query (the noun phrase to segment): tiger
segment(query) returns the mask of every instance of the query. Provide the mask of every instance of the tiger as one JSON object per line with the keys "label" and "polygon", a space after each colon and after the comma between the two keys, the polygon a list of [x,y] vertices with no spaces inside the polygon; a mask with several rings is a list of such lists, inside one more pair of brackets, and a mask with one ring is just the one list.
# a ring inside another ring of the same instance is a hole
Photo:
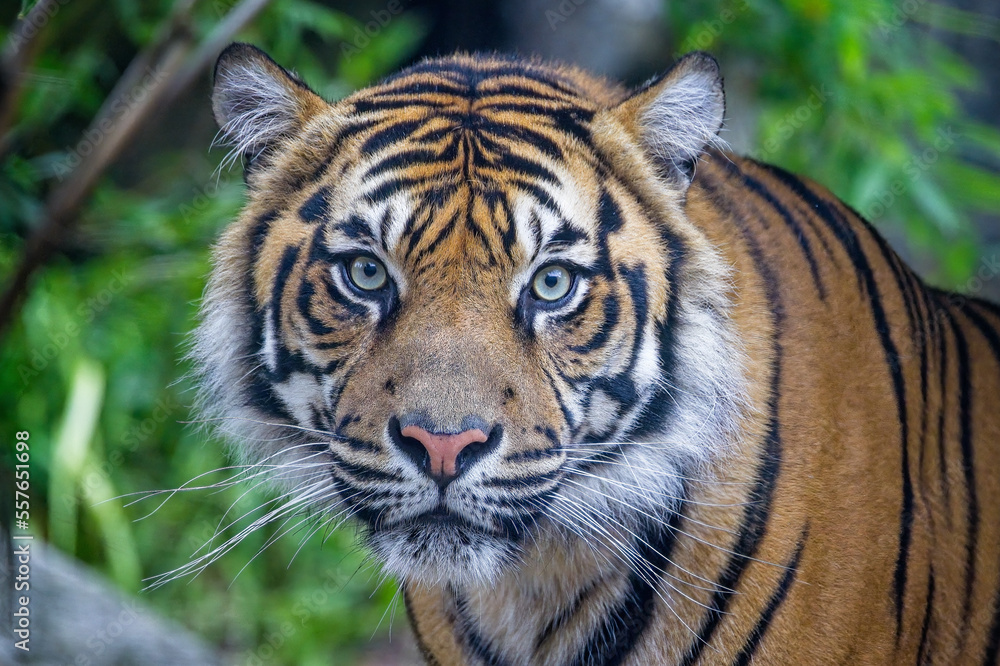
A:
{"label": "tiger", "polygon": [[705,52],[688,53],[663,74],[634,89],[541,59],[461,53],[422,61],[332,103],[254,46],[233,43],[219,56],[211,104],[230,158],[244,163],[246,205],[216,244],[193,347],[204,413],[224,434],[237,461],[271,481],[285,502],[277,517],[304,510],[333,525],[351,520],[372,560],[398,581],[421,656],[430,665],[563,666],[757,664],[997,664],[1000,639],[1000,307],[926,285],[859,214],[819,184],[733,152],[719,138],[726,106],[719,64]]}

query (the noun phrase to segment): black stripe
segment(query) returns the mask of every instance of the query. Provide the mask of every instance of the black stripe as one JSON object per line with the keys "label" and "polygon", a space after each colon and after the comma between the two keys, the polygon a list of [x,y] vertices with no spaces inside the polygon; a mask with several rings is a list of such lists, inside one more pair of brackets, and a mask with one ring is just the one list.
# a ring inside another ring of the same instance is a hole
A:
{"label": "black stripe", "polygon": [[[489,59],[476,61],[474,64],[450,59],[433,59],[417,63],[387,78],[383,84],[397,83],[419,74],[439,75],[452,82],[461,80],[467,91],[488,78],[501,77],[521,77],[573,96],[578,96],[579,92],[561,80],[554,78],[551,71],[514,57],[492,54]],[[410,84],[399,89],[408,91],[419,83],[438,85],[437,80],[419,79]]]}
{"label": "black stripe", "polygon": [[410,626],[419,651],[427,666],[440,666],[440,663],[435,657],[425,642],[423,636],[418,628],[412,602],[409,591],[405,585],[402,586],[404,603],[409,621]]}
{"label": "black stripe", "polygon": [[[831,226],[850,257],[858,279],[870,303],[876,330],[885,354],[885,360],[890,373],[897,410],[897,419],[900,425],[902,495],[900,513],[899,546],[894,575],[894,600],[896,608],[896,637],[897,643],[902,634],[909,554],[912,538],[914,496],[911,476],[908,444],[909,440],[906,400],[906,390],[897,348],[893,342],[887,316],[881,298],[877,282],[868,259],[854,230],[848,221],[843,218],[831,203],[818,196],[795,176],[776,167],[768,166],[768,170]],[[861,219],[861,224],[868,228],[881,249],[878,235]]]}
{"label": "black stripe", "polygon": [[585,354],[592,352],[604,346],[618,325],[620,317],[620,307],[617,296],[613,293],[607,293],[602,301],[603,309],[598,328],[588,341],[582,344],[569,346],[569,350],[576,353]]}
{"label": "black stripe", "polygon": [[474,621],[469,615],[466,600],[458,595],[454,589],[450,589],[456,613],[456,630],[463,645],[472,656],[481,661],[484,666],[506,666],[508,663],[499,653],[493,649],[480,633]]}
{"label": "black stripe", "polygon": [[250,266],[252,270],[256,268],[257,259],[270,231],[271,226],[274,220],[278,218],[279,214],[278,210],[269,210],[258,217],[255,221],[251,230],[250,235],[251,240],[249,249],[250,251]]}
{"label": "black stripe", "polygon": [[786,569],[776,589],[741,651],[733,662],[733,666],[747,666],[750,662],[763,640],[766,633],[775,615],[786,598],[796,578],[801,556],[808,536],[809,527],[808,523],[803,529],[795,551],[791,559],[786,565]]}
{"label": "black stripe", "polygon": [[371,127],[372,123],[368,121],[356,121],[352,124],[341,128],[325,150],[325,157],[317,165],[308,179],[309,182],[314,182],[318,180],[325,174],[327,169],[330,165],[341,153],[343,145],[346,141],[367,130]]}
{"label": "black stripe", "polygon": [[731,201],[705,178],[701,181],[714,204],[726,210],[730,219],[739,224],[742,236],[759,274],[763,280],[775,330],[773,348],[773,368],[768,405],[768,427],[755,476],[754,484],[749,496],[732,554],[728,559],[709,605],[709,611],[702,622],[681,663],[685,666],[692,666],[701,656],[727,612],[728,605],[742,577],[763,540],[782,464],[782,448],[779,411],[783,357],[783,349],[780,341],[785,315],[777,280],[773,270],[766,261],[761,247],[747,225],[748,221],[733,210]]}
{"label": "black stripe", "polygon": [[994,601],[994,614],[989,633],[985,656],[983,662],[983,666],[994,666],[998,663],[998,656],[1000,656],[1000,589],[998,589]]}
{"label": "black stripe", "polygon": [[299,353],[294,353],[284,344],[281,325],[283,314],[284,289],[298,259],[301,249],[298,245],[286,247],[273,280],[271,294],[271,301],[269,305],[272,331],[275,345],[275,368],[269,368],[269,380],[278,383],[285,381],[291,372],[301,370],[303,366]]}
{"label": "black stripe", "polygon": [[917,294],[913,287],[912,272],[902,265],[901,259],[897,255],[880,236],[876,234],[875,238],[882,252],[883,256],[890,267],[901,293],[909,324],[909,329],[911,337],[917,336],[918,306],[916,302]]}
{"label": "black stripe", "polygon": [[[404,225],[403,231],[397,243],[397,247],[401,244],[402,238],[406,237],[406,248],[404,252],[404,256],[409,258],[422,237],[434,220],[434,216],[432,207],[428,205],[417,205],[413,209]],[[383,235],[383,244],[386,241]]]}
{"label": "black stripe", "polygon": [[976,300],[969,303],[971,307],[967,307],[962,310],[962,314],[966,316],[985,338],[996,361],[1000,366],[1000,333],[996,325],[992,324],[977,311],[977,306],[992,305],[981,301]]}
{"label": "black stripe", "polygon": [[656,587],[649,580],[655,575],[659,580],[670,563],[670,558],[682,518],[680,512],[673,512],[666,526],[656,523],[648,526],[643,539],[638,539],[634,545],[643,565],[643,571],[631,570],[625,590],[616,604],[604,610],[603,619],[592,631],[587,641],[571,662],[569,666],[619,666],[630,656],[639,642],[654,615],[652,611],[658,600]]}
{"label": "black stripe", "polygon": [[928,575],[928,588],[925,612],[924,618],[922,623],[921,634],[916,663],[920,666],[932,663],[932,654],[929,650],[929,645],[930,629],[935,598],[935,582],[933,566],[931,566]]}
{"label": "black stripe", "polygon": [[407,92],[399,96],[387,95],[360,100],[354,102],[354,112],[360,114],[405,109],[423,108],[428,109],[454,108],[454,100],[429,99],[419,95],[412,95]]}
{"label": "black stripe", "polygon": [[312,305],[312,300],[315,293],[315,287],[311,280],[304,276],[300,284],[296,306],[298,310],[306,320],[311,334],[318,336],[328,335],[336,331],[327,325],[315,316]]}
{"label": "black stripe", "polygon": [[388,178],[374,189],[366,194],[365,199],[376,202],[382,201],[388,198],[402,190],[424,184],[425,180],[422,178],[393,176]]}
{"label": "black stripe", "polygon": [[354,102],[356,107],[365,111],[377,111],[381,109],[383,104],[399,98],[409,98],[418,99],[436,96],[444,97],[450,95],[465,98],[470,91],[466,86],[452,85],[447,81],[439,78],[431,80],[425,79],[418,79],[412,80],[403,85],[392,86],[387,84],[395,83],[400,77],[395,76],[386,80],[385,84],[376,89],[368,90],[369,97]]}
{"label": "black stripe", "polygon": [[489,233],[496,230],[492,228],[485,228],[477,222],[473,215],[473,207],[475,202],[473,197],[468,197],[464,218],[465,222],[465,227],[473,238],[478,241],[487,257],[487,265],[492,268],[498,264],[498,258]]}
{"label": "black stripe", "polygon": [[[595,379],[591,387],[592,390],[600,390],[618,402],[624,410],[630,410],[639,407],[639,396],[633,376],[646,331],[649,313],[646,272],[644,264],[639,264],[632,268],[620,266],[618,271],[629,287],[635,320],[629,362],[617,375]],[[610,436],[617,425],[612,424],[606,436]],[[590,394],[587,397],[589,403]]]}
{"label": "black stripe", "polygon": [[739,172],[746,187],[755,193],[776,211],[791,231],[807,261],[812,278],[821,300],[826,300],[826,289],[819,273],[819,269],[810,243],[803,229],[785,206],[759,181],[749,175],[744,171],[740,170]]}
{"label": "black stripe", "polygon": [[560,105],[566,105],[576,98],[574,97],[569,97],[564,94],[554,94],[550,91],[546,91],[517,83],[508,81],[504,81],[497,90],[480,91],[485,105],[490,106],[489,98],[502,97],[518,97],[528,99],[533,99]]}
{"label": "black stripe", "polygon": [[541,151],[554,160],[563,160],[564,156],[562,148],[553,140],[543,133],[526,126],[492,120],[490,125],[492,129],[511,135]]}
{"label": "black stripe", "polygon": [[[538,162],[511,152],[504,146],[494,144],[498,150],[502,151],[497,156],[496,162],[491,162],[491,166],[500,168],[507,173],[516,173],[548,183],[558,187],[561,183],[555,173],[542,164]],[[484,143],[488,142],[493,143],[483,135],[480,140]]]}
{"label": "black stripe", "polygon": [[[273,391],[273,386],[265,377],[265,372],[249,371],[246,375],[246,388],[243,396],[244,404],[259,409],[273,418],[287,422],[291,422],[291,416]],[[244,358],[253,358],[259,354],[263,345],[263,310],[257,302],[252,277],[247,277],[244,293],[245,305],[250,322],[250,332],[248,344],[243,353]],[[272,222],[279,217],[278,210],[269,210],[256,219],[249,235],[250,240],[248,250],[250,257],[248,262],[251,276],[256,272],[257,260],[269,233]]]}
{"label": "black stripe", "polygon": [[667,269],[667,282],[671,287],[671,296],[667,304],[667,310],[665,319],[657,323],[657,333],[659,364],[659,374],[664,380],[649,401],[648,407],[639,418],[633,430],[632,438],[638,441],[659,432],[662,427],[674,414],[677,402],[670,393],[670,387],[678,385],[675,381],[677,358],[676,350],[679,313],[679,299],[675,296],[680,289],[680,282],[684,264],[687,258],[687,250],[682,241],[667,230],[667,225],[662,225],[664,229],[661,234],[668,251],[670,263]]}
{"label": "black stripe", "polygon": [[[423,147],[416,147],[393,152],[370,166],[362,176],[362,181],[369,181],[386,172],[408,167],[418,163],[435,162],[441,160],[441,151]],[[452,144],[457,145],[453,140]]]}
{"label": "black stripe", "polygon": [[376,153],[401,141],[427,121],[421,120],[392,121],[385,124],[369,134],[359,148],[362,155],[370,155]]}
{"label": "black stripe", "polygon": [[536,653],[553,635],[563,630],[582,607],[589,596],[595,592],[605,579],[599,578],[579,590],[571,602],[561,609],[557,613],[546,625],[538,635],[535,642],[535,649]]}
{"label": "black stripe", "polygon": [[[562,479],[564,475],[560,470],[556,469],[542,474],[508,478],[487,478],[480,482],[483,487],[495,488],[510,491],[531,491],[534,496],[543,490],[539,486],[547,487]],[[506,500],[517,500],[519,497],[507,497]]]}
{"label": "black stripe", "polygon": [[943,315],[943,306],[939,306],[932,320],[934,324],[938,341],[939,379],[939,405],[937,431],[938,453],[938,466],[940,473],[941,487],[945,508],[944,513],[947,527],[950,529],[952,525],[950,505],[951,501],[949,459],[946,448],[947,444],[946,434],[947,398],[950,394],[948,379],[949,369],[949,361],[947,333],[941,323]]}
{"label": "black stripe", "polygon": [[913,335],[919,356],[920,392],[920,427],[919,436],[920,444],[917,468],[920,480],[921,496],[933,529],[933,507],[928,496],[928,484],[924,482],[923,473],[928,443],[928,423],[930,414],[929,403],[929,375],[930,353],[929,348],[933,338],[929,317],[931,307],[927,300],[929,293],[911,271],[906,271],[910,288],[918,298],[915,298],[917,326]]}
{"label": "black stripe", "polygon": [[[365,239],[373,242],[376,240],[368,223],[362,218],[356,214],[352,214],[348,219],[335,225],[334,229],[342,233],[349,238],[354,239]],[[322,242],[322,237],[313,240]]]}
{"label": "black stripe", "polygon": [[[1000,333],[995,325],[980,314],[977,308],[985,306],[988,311],[995,312],[992,305],[978,300],[973,300],[961,311],[985,338],[996,363],[1000,366]],[[987,656],[985,662],[991,664],[996,661],[998,649],[1000,642],[1000,591],[998,591],[995,601],[994,617],[987,647]],[[973,496],[970,495],[970,503]]]}
{"label": "black stripe", "polygon": [[598,226],[600,235],[604,240],[610,234],[619,231],[623,225],[623,221],[621,211],[616,201],[610,194],[607,189],[602,187],[600,192],[599,203],[599,215]]}
{"label": "black stripe", "polygon": [[542,370],[546,377],[553,391],[553,395],[567,424],[572,428],[574,427],[571,413],[567,407],[565,401],[554,380],[553,376],[549,372],[543,365]]}
{"label": "black stripe", "polygon": [[975,558],[978,545],[979,519],[979,511],[972,444],[971,409],[972,388],[969,353],[967,340],[958,322],[950,311],[944,310],[955,337],[956,344],[955,349],[958,369],[960,445],[964,478],[967,494],[967,514],[965,579],[961,635],[960,644],[963,648],[970,628],[969,623],[971,617],[975,578]]}
{"label": "black stripe", "polygon": [[308,223],[322,222],[326,218],[328,211],[328,199],[330,192],[330,187],[321,187],[318,191],[309,198],[299,209],[298,214],[301,219]]}
{"label": "black stripe", "polygon": [[[345,473],[351,477],[350,481],[377,483],[384,482],[401,483],[406,480],[400,475],[379,470],[364,464],[351,463],[335,453],[327,452],[340,472]],[[337,431],[341,431],[340,426]]]}

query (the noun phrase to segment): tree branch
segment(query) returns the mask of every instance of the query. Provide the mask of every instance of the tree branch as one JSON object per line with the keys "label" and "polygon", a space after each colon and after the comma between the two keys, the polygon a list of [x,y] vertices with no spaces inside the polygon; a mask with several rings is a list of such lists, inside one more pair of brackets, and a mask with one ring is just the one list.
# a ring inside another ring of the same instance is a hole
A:
{"label": "tree branch", "polygon": [[178,95],[208,66],[226,43],[267,4],[268,0],[242,0],[210,34],[190,58],[185,58],[193,39],[187,24],[193,0],[180,0],[173,11],[167,28],[153,44],[134,58],[84,134],[99,137],[93,150],[74,168],[65,181],[51,192],[43,208],[40,220],[27,240],[18,266],[0,300],[0,338],[4,334],[16,315],[27,291],[31,277],[51,256],[60,241],[76,225],[82,207],[103,174],[152,114]]}
{"label": "tree branch", "polygon": [[26,71],[35,58],[43,29],[58,10],[57,0],[40,0],[26,15],[13,26],[9,34],[7,47],[0,63],[0,157],[6,152],[8,145],[8,130],[11,126],[22,91]]}

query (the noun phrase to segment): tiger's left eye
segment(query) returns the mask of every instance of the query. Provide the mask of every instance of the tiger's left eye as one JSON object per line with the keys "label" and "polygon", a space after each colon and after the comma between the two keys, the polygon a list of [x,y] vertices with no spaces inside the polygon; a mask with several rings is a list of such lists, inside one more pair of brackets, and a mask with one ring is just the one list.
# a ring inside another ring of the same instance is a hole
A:
{"label": "tiger's left eye", "polygon": [[573,283],[573,277],[567,269],[558,265],[549,265],[536,272],[532,282],[532,288],[535,296],[539,299],[550,303],[564,298],[571,290]]}
{"label": "tiger's left eye", "polygon": [[349,275],[352,282],[360,289],[366,291],[375,291],[383,288],[388,282],[387,273],[385,267],[379,260],[369,256],[358,256],[353,259],[349,265]]}

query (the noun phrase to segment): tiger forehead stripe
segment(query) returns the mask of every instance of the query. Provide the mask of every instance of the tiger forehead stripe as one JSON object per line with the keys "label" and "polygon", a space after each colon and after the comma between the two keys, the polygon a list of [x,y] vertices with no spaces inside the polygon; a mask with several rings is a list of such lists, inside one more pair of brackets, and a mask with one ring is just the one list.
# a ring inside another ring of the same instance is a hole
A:
{"label": "tiger forehead stripe", "polygon": [[[469,232],[461,236],[476,249],[469,258],[491,267],[509,255],[521,235],[526,256],[535,257],[543,244],[566,249],[575,242],[586,239],[586,220],[576,220],[566,211],[580,211],[581,195],[567,179],[567,146],[578,146],[574,153],[584,164],[597,165],[601,160],[592,148],[589,124],[595,113],[595,103],[569,82],[551,72],[514,69],[508,63],[456,62],[416,68],[345,100],[345,127],[360,158],[349,170],[357,181],[357,210],[334,227],[355,242],[372,242],[415,267],[458,228]],[[303,206],[302,218],[313,217],[314,206]],[[341,135],[329,140],[340,147],[348,145]],[[523,194],[527,196],[528,210],[517,210]]]}
{"label": "tiger forehead stripe", "polygon": [[[589,145],[590,140],[588,126],[597,108],[580,90],[548,73],[513,68],[504,62],[492,63],[451,61],[414,68],[404,76],[390,79],[381,85],[364,91],[349,99],[355,113],[377,122],[380,115],[389,115],[390,127],[416,128],[422,120],[445,117],[453,120],[456,128],[506,130],[507,134],[532,143],[552,158],[561,158],[559,146],[537,128],[556,129]],[[400,121],[390,115],[401,110],[407,112],[406,120]],[[530,123],[524,118],[519,114],[530,114]],[[374,137],[368,137],[366,144],[371,143]]]}

